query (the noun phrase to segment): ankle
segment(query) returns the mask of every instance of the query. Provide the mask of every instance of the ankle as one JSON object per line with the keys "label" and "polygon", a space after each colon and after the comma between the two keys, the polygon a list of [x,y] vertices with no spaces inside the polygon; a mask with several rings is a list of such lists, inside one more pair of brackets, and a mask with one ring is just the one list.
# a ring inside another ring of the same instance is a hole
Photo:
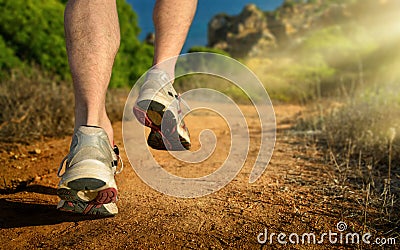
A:
{"label": "ankle", "polygon": [[111,146],[115,145],[113,144],[113,139],[114,141],[113,134],[113,130],[111,122],[108,117],[106,113],[104,111],[104,114],[96,116],[90,115],[85,114],[85,112],[76,112],[75,126],[75,130],[81,126],[95,126],[104,129],[108,136]]}
{"label": "ankle", "polygon": [[100,127],[104,129],[108,136],[110,143],[111,146],[114,146],[114,135],[112,125],[109,119],[108,118],[101,123]]}

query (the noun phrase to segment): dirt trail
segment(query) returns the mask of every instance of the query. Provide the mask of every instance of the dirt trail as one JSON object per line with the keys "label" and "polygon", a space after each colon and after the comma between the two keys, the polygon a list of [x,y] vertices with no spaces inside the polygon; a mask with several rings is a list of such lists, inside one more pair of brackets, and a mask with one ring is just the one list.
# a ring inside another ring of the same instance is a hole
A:
{"label": "dirt trail", "polygon": [[[45,143],[38,143],[27,146],[10,146],[1,152],[0,217],[0,249],[126,249],[145,249],[149,248],[166,249],[195,249],[199,248],[216,249],[236,248],[241,249],[274,249],[278,248],[305,249],[332,249],[332,245],[295,245],[285,246],[278,243],[275,236],[272,244],[260,245],[257,241],[257,236],[267,228],[269,232],[299,233],[313,232],[317,234],[335,230],[345,208],[352,205],[344,200],[340,205],[323,194],[330,171],[321,162],[321,157],[312,145],[307,145],[291,136],[289,129],[302,111],[301,107],[285,105],[275,107],[277,122],[277,141],[273,157],[264,175],[256,183],[248,184],[249,174],[257,152],[254,146],[250,147],[249,160],[234,181],[218,192],[201,198],[191,199],[179,199],[156,192],[141,181],[130,166],[123,149],[122,154],[126,167],[122,174],[117,176],[120,193],[119,207],[120,213],[114,218],[99,219],[62,213],[55,209],[58,199],[56,192],[58,180],[56,176],[58,165],[67,152],[70,138],[56,139],[45,139]],[[172,173],[184,176],[189,173],[188,166],[173,161],[167,152],[151,151],[159,163]],[[121,123],[116,123],[115,127],[116,143],[122,146]],[[212,162],[217,162],[226,157],[226,151],[217,149]],[[213,129],[217,137],[225,135],[224,126],[216,124]],[[200,129],[206,121],[189,117],[188,125],[196,123]],[[203,170],[194,171],[195,175],[204,175],[215,169],[211,165]],[[361,227],[356,222],[346,219],[346,223],[356,231]],[[257,141],[257,128],[252,128],[250,122],[250,133],[252,140]],[[199,133],[194,129],[191,134]],[[194,147],[200,146],[194,142]]]}

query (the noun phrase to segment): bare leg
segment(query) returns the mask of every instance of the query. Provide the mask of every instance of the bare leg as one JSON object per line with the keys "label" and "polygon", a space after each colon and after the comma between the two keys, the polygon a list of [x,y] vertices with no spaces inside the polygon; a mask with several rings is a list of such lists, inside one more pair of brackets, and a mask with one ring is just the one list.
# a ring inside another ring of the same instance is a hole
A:
{"label": "bare leg", "polygon": [[[194,16],[197,5],[197,0],[157,0],[156,3],[153,14],[153,19],[155,26],[155,55],[153,64],[157,64],[165,60],[179,55],[181,51]],[[174,75],[174,63],[172,63],[166,70],[172,78]]]}
{"label": "bare leg", "polygon": [[105,108],[105,100],[107,89],[110,79],[115,56],[118,50],[120,41],[120,35],[117,10],[115,0],[69,0],[66,7],[65,14],[65,32],[67,49],[69,62],[73,79],[75,96],[75,130],[81,125],[90,125],[102,127],[107,133],[112,144],[113,139],[113,130]]}

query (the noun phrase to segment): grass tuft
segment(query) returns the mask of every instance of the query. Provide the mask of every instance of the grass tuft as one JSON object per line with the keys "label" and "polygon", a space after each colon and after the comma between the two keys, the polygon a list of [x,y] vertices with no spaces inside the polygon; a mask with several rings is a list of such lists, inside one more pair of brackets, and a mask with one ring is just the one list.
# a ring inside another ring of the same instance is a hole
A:
{"label": "grass tuft", "polygon": [[[372,90],[368,88],[355,98],[350,98],[332,106],[328,109],[323,109],[320,104],[311,117],[300,120],[296,129],[302,131],[319,131],[313,134],[313,138],[307,138],[314,141],[324,153],[327,164],[333,168],[336,173],[334,182],[337,182],[355,192],[363,194],[364,198],[364,210],[359,219],[366,226],[371,227],[385,234],[400,236],[400,230],[398,226],[400,215],[400,97],[396,84],[392,86]],[[373,214],[369,212],[371,208],[377,212]]]}
{"label": "grass tuft", "polygon": [[[29,72],[15,71],[7,78],[1,80],[0,87],[0,106],[3,110],[0,114],[0,141],[12,143],[15,142],[27,143],[45,137],[59,137],[72,134],[74,125],[74,99],[72,83],[59,80],[53,76],[42,72],[38,69],[34,69]],[[110,89],[107,98],[107,108],[111,121],[115,122],[122,119],[123,109],[128,92],[128,89]]]}

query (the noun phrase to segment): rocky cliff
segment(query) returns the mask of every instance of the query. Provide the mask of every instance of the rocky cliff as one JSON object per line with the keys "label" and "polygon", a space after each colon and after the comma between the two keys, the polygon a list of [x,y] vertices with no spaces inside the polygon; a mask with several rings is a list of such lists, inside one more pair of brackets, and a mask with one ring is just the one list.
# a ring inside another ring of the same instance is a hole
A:
{"label": "rocky cliff", "polygon": [[338,1],[330,0],[285,0],[283,4],[279,8],[274,11],[266,12],[262,11],[252,4],[247,5],[239,15],[231,16],[224,14],[217,15],[208,23],[208,46],[225,50],[235,57],[252,57],[263,56],[268,53],[277,49],[284,49],[288,47],[293,46],[300,42],[307,33],[313,30],[331,25],[342,23],[360,16],[360,8],[381,8],[390,6],[390,4],[395,4],[398,0],[363,0],[365,1],[349,0]]}
{"label": "rocky cliff", "polygon": [[242,57],[254,54],[261,49],[264,51],[276,47],[276,38],[270,31],[267,26],[267,19],[263,12],[254,5],[252,4],[246,6],[238,16],[231,16],[224,14],[220,14],[214,17],[208,24],[208,45],[215,48],[222,49],[237,57]]}

